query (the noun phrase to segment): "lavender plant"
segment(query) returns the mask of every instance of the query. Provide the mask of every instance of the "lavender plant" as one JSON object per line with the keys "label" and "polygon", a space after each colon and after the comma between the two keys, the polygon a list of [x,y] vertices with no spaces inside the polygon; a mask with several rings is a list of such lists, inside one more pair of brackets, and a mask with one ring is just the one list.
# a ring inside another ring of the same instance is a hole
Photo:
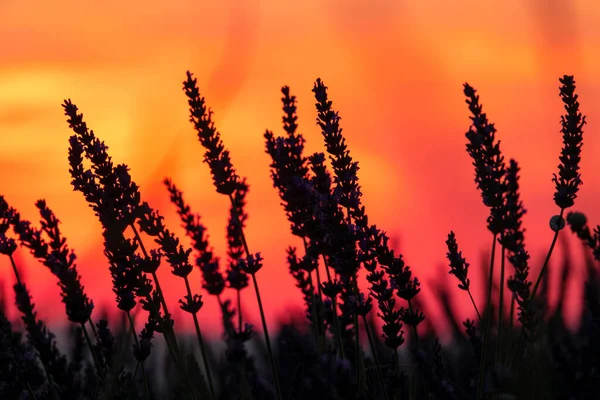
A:
{"label": "lavender plant", "polygon": [[[560,231],[565,226],[564,211],[573,206],[582,183],[579,167],[585,117],[581,114],[573,76],[561,77],[560,96],[567,112],[561,119],[563,143],[558,174],[554,174],[554,200],[561,212],[549,221],[554,237],[534,286],[530,278],[530,258],[521,221],[526,211],[520,197],[519,164],[512,158],[506,164],[495,127],[484,113],[476,91],[468,84],[463,85],[471,118],[466,148],[473,161],[476,185],[490,213],[486,221],[493,238],[490,263],[484,266],[485,301],[479,303],[471,291],[470,266],[460,250],[454,230],[449,232],[446,243],[449,272],[468,295],[477,319],[459,320],[450,305],[448,285],[437,284],[437,297],[453,329],[450,344],[444,345],[429,319],[431,306],[421,299],[421,283],[401,255],[391,248],[389,236],[369,220],[358,178],[359,164],[352,157],[326,85],[318,78],[313,86],[318,127],[324,140],[325,153],[304,154],[306,141],[298,129],[297,103],[288,86],[281,88],[284,137],[267,130],[263,135],[272,179],[293,234],[301,240],[303,249],[289,245],[285,261],[303,299],[301,321],[310,324],[309,334],[296,325],[283,325],[271,341],[256,275],[266,262],[260,253],[251,253],[245,235],[248,182],[239,176],[195,79],[189,71],[183,88],[190,108],[190,119],[197,134],[217,192],[229,197],[230,209],[226,223],[227,259],[224,271],[209,239],[207,228],[184,200],[184,193],[167,177],[164,181],[192,247],[187,247],[165,224],[162,214],[144,201],[125,164],[114,165],[106,146],[87,126],[77,108],[69,99],[62,105],[74,135],[69,138],[69,169],[73,189],[82,193],[101,223],[104,250],[116,303],[126,327],[111,329],[107,318],[98,318],[92,300],[86,295],[73,250],[68,247],[57,218],[43,199],[37,202],[41,229],[34,226],[0,196],[0,253],[10,262],[14,280],[15,301],[28,335],[24,338],[0,311],[0,397],[40,399],[148,398],[232,399],[490,399],[553,398],[587,399],[600,397],[600,341],[600,281],[595,262],[600,261],[600,225],[592,230],[583,212],[569,212],[566,221],[589,253],[582,320],[576,333],[569,330],[561,316],[572,268],[568,257],[563,261],[558,308],[549,313],[548,293],[551,256]],[[21,244],[57,278],[67,319],[74,323],[71,356],[61,351],[53,334],[39,317],[14,255]],[[194,321],[195,338],[189,338],[175,326],[156,271],[165,262],[186,287],[178,306]],[[199,285],[219,303],[225,348],[220,359],[201,331],[203,295],[193,292],[194,265],[200,273]],[[265,339],[264,346],[241,313],[252,306],[240,297],[252,278]],[[499,281],[494,273],[497,243],[501,246]],[[504,309],[505,285],[512,295],[509,316]],[[139,334],[134,320],[140,312],[146,318]],[[152,237],[156,248],[146,247],[142,235]],[[365,273],[367,289],[359,287],[358,275]],[[505,257],[514,268],[506,280]],[[198,363],[193,349],[197,346],[203,361]],[[162,351],[167,359],[161,366]],[[372,322],[378,317],[381,328]]]}

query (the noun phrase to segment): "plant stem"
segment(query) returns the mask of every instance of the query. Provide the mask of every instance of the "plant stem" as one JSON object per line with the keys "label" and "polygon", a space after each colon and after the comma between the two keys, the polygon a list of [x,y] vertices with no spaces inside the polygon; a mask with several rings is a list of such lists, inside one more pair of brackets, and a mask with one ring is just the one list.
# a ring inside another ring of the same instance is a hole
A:
{"label": "plant stem", "polygon": [[[136,346],[140,347],[139,346],[139,342],[135,328],[134,322],[131,316],[131,314],[128,310],[127,314],[128,320],[130,324],[132,335],[134,339]],[[146,373],[144,363],[139,363],[137,364],[141,364],[142,371],[144,379],[145,388],[145,392],[146,398],[150,399],[150,396],[148,388],[147,381]]]}
{"label": "plant stem", "polygon": [[242,323],[242,319],[241,300],[241,290],[238,289],[237,291],[237,295],[238,315],[238,324],[239,332],[242,333],[243,329]]}
{"label": "plant stem", "polygon": [[96,352],[93,347],[93,345],[91,341],[86,327],[84,323],[81,323],[80,325],[83,331],[86,341],[87,342],[91,352],[94,363],[99,374],[100,375],[104,374],[103,373],[103,369],[99,362],[97,357]]}
{"label": "plant stem", "polygon": [[[316,272],[318,296],[318,303],[316,303],[316,299],[314,291],[314,286],[312,277],[312,273],[308,273],[309,280],[312,299],[312,315],[313,325],[315,328],[315,335],[318,351],[320,355],[324,353],[326,341],[326,330],[322,316],[324,315],[323,300],[321,291],[319,271],[317,264]],[[308,254],[308,245],[305,237],[302,237],[305,251],[305,254]]]}
{"label": "plant stem", "polygon": [[478,317],[480,323],[482,323],[482,318],[478,309],[478,307],[477,307],[471,292],[469,288],[468,293],[468,294],[470,298],[475,310]]}
{"label": "plant stem", "polygon": [[[332,300],[332,304],[334,316],[333,320],[334,324],[334,328],[336,331],[336,335],[338,342],[338,346],[340,353],[341,358],[344,359],[346,358],[342,340],[340,327],[339,320],[337,312],[337,295]],[[327,259],[324,254],[322,255],[325,267],[327,274],[328,281],[331,285],[332,281],[331,276],[329,272],[329,267]]]}
{"label": "plant stem", "polygon": [[[516,298],[516,294],[512,292],[511,304],[509,322],[509,332],[512,333],[514,328],[514,315]],[[505,357],[505,362],[511,361],[512,364],[512,358],[510,361],[508,357],[508,351]],[[510,343],[514,340],[510,339]],[[508,349],[510,352],[510,347]]]}
{"label": "plant stem", "polygon": [[29,383],[30,382],[26,382],[26,389],[28,393],[28,394],[32,400],[36,400],[36,397]]}
{"label": "plant stem", "polygon": [[[418,352],[419,350],[419,338],[417,329],[416,325],[412,325],[415,341],[415,351]],[[420,373],[423,386],[427,394],[427,398],[430,399],[430,396],[426,379],[424,375],[425,374]],[[414,315],[414,311],[412,303],[412,300],[408,300],[409,309],[411,314]],[[417,366],[421,365],[420,361],[418,361]]]}
{"label": "plant stem", "polygon": [[314,335],[315,335],[316,344],[319,355],[322,355],[324,351],[324,341],[321,335],[324,335],[322,327],[322,319],[319,318],[319,315],[323,315],[317,311],[316,296],[314,291],[314,287],[311,273],[308,273],[309,280],[309,284],[312,300],[311,298],[312,318]]}
{"label": "plant stem", "polygon": [[251,274],[253,282],[261,316],[261,320],[263,328],[265,335],[265,339],[270,357],[270,360],[276,386],[277,394],[279,400],[282,400],[281,391],[280,386],[273,355],[264,312],[263,306],[257,281],[255,274]]}
{"label": "plant stem", "polygon": [[[540,272],[533,290],[530,297],[530,300],[533,300],[535,296],[544,274],[546,270],[551,256],[559,235],[560,229],[557,229],[554,234],[554,236],[550,247],[545,259],[544,263]],[[561,220],[565,209],[562,207],[559,216]]]}
{"label": "plant stem", "polygon": [[149,389],[147,373],[144,366],[142,364],[142,371],[144,386],[146,395],[147,395],[148,400],[150,400],[150,394],[149,396],[150,391]]}
{"label": "plant stem", "polygon": [[334,318],[333,320],[334,324],[334,328],[336,331],[336,335],[338,348],[340,355],[341,358],[344,359],[346,358],[340,331],[338,315],[337,314],[337,296],[332,299],[332,305],[334,313]]}
{"label": "plant stem", "polygon": [[18,270],[16,264],[12,255],[9,256],[14,273],[18,284],[22,284]]}
{"label": "plant stem", "polygon": [[[540,272],[533,290],[528,300],[531,301],[530,302],[534,300],[536,294],[544,274],[546,270],[551,256],[559,235],[560,229],[557,229],[554,234],[550,247],[545,258],[545,260]],[[522,339],[523,333],[522,328],[518,337],[516,345],[509,365],[512,366],[518,348]],[[563,217],[564,211],[562,207],[559,216],[559,221]]]}
{"label": "plant stem", "polygon": [[496,362],[498,361],[500,355],[501,345],[501,339],[502,335],[504,302],[505,270],[505,248],[506,247],[502,246],[501,253],[501,269],[500,286],[499,305],[499,309],[498,313],[499,317],[498,322],[498,333],[495,358]]}
{"label": "plant stem", "polygon": [[[197,337],[202,355],[204,365],[206,372],[212,399],[215,399],[215,393],[212,380],[211,373],[206,352],[198,319],[196,313],[192,314],[196,330]],[[192,296],[191,289],[188,278],[187,276],[184,278],[188,295],[191,300]]]}
{"label": "plant stem", "polygon": [[[375,361],[377,374],[379,379],[382,390],[384,394],[384,398],[387,400],[388,398],[387,392],[386,390],[384,378],[382,373],[378,355],[374,343],[371,332],[370,331],[369,326],[367,322],[366,315],[362,315],[363,322],[367,335],[369,342],[370,347],[373,357]],[[359,291],[358,286],[356,280],[354,280],[354,286],[355,296],[359,297]]]}
{"label": "plant stem", "polygon": [[95,326],[90,315],[90,318],[88,320],[90,327],[91,325],[92,332],[95,338],[97,339],[98,337],[97,331]]}
{"label": "plant stem", "polygon": [[[278,399],[282,400],[281,390],[278,377],[270,340],[260,293],[255,273],[251,273],[252,277],[261,316],[261,320],[265,337],[267,347],[269,354],[272,371],[274,378]],[[237,212],[235,201],[232,194],[228,194],[232,205],[232,209],[236,219],[240,233],[241,238],[247,257],[251,256],[239,216]]]}
{"label": "plant stem", "polygon": [[[156,287],[156,289],[160,296],[160,301],[162,305],[163,309],[165,315],[170,315],[167,304],[157,276],[156,272],[152,272],[152,276]],[[140,235],[133,222],[130,226],[132,227],[135,237],[143,253],[144,257],[148,258],[148,253],[144,245]]]}
{"label": "plant stem", "polygon": [[480,359],[479,372],[477,391],[477,400],[482,400],[483,383],[485,375],[485,365],[488,342],[489,342],[489,335],[492,319],[491,306],[492,300],[491,302],[492,293],[494,270],[494,263],[496,244],[497,234],[493,234],[493,240],[489,272],[488,291],[487,295],[486,312],[484,335],[483,341],[482,352]]}

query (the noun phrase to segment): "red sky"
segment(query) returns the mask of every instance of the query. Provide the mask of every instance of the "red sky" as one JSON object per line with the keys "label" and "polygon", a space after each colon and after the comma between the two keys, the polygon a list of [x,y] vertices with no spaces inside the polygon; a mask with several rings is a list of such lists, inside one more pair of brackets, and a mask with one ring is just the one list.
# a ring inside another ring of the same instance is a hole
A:
{"label": "red sky", "polygon": [[[252,185],[248,197],[248,240],[252,251],[261,251],[267,263],[258,276],[270,322],[286,314],[289,305],[299,305],[300,296],[285,266],[285,247],[300,243],[289,234],[288,224],[269,176],[269,161],[261,134],[268,128],[282,135],[280,87],[288,84],[298,101],[300,131],[306,136],[308,152],[324,151],[311,90],[317,76],[323,79],[339,113],[352,156],[359,161],[359,175],[370,220],[399,240],[401,251],[425,287],[425,294],[445,263],[445,241],[449,230],[455,230],[462,251],[472,265],[478,265],[482,252],[490,247],[491,238],[484,225],[487,214],[473,180],[473,168],[464,147],[470,119],[461,86],[466,80],[479,91],[485,112],[496,125],[506,158],[516,158],[521,165],[526,235],[536,272],[552,237],[547,220],[559,211],[553,202],[552,173],[556,172],[561,145],[559,76],[575,74],[582,110],[587,116],[581,167],[584,184],[574,207],[587,213],[594,225],[600,222],[600,174],[600,143],[595,109],[600,107],[600,23],[600,8],[594,1],[540,0],[485,1],[309,0],[299,2],[232,0],[218,2],[181,0],[161,1],[66,1],[60,2],[3,0],[0,4],[0,193],[28,219],[38,221],[33,202],[44,197],[61,220],[63,232],[78,256],[83,283],[96,304],[114,309],[110,278],[102,251],[99,225],[80,193],[72,192],[67,161],[69,131],[60,104],[67,97],[80,107],[88,124],[109,146],[114,162],[128,164],[145,200],[161,210],[169,227],[184,235],[161,179],[168,175],[184,191],[187,201],[202,215],[217,254],[224,257],[228,200],[214,191],[208,168],[202,161],[203,151],[189,122],[182,82],[188,69],[194,72],[237,170]],[[19,258],[41,317],[55,325],[63,315],[56,281],[45,268],[20,249]],[[159,272],[172,310],[183,293],[184,284],[164,266]],[[0,277],[12,303],[12,274],[8,259],[0,260]],[[216,302],[207,295],[201,321],[206,325],[217,323]],[[453,291],[460,315],[473,316],[463,292]],[[244,295],[245,310],[255,309],[255,296],[249,289]],[[198,270],[191,275],[195,290],[201,289]],[[250,317],[259,326],[253,310]]]}

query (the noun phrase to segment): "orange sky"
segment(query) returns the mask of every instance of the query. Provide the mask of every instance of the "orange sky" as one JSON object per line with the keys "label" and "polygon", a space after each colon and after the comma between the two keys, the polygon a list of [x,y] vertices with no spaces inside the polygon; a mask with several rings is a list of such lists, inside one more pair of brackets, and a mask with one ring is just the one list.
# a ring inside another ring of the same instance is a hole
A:
{"label": "orange sky", "polygon": [[[72,192],[66,157],[70,132],[60,105],[67,96],[79,107],[89,125],[108,144],[115,163],[127,163],[146,200],[162,211],[171,229],[180,224],[161,181],[167,175],[182,189],[194,210],[202,214],[217,254],[224,256],[228,199],[215,193],[207,166],[201,162],[203,151],[188,120],[187,103],[181,88],[187,69],[195,74],[238,172],[249,180],[247,237],[252,251],[261,251],[267,262],[259,276],[270,321],[285,313],[287,305],[298,304],[300,296],[285,266],[285,246],[299,242],[292,238],[276,190],[272,188],[262,134],[267,128],[281,134],[281,85],[289,85],[298,99],[300,130],[308,140],[307,152],[324,151],[311,90],[316,77],[322,77],[340,115],[352,156],[360,162],[359,176],[369,217],[399,241],[402,253],[427,288],[445,263],[445,238],[452,228],[466,257],[475,266],[492,240],[484,225],[487,214],[473,180],[473,169],[465,148],[469,119],[461,85],[466,81],[477,89],[489,118],[496,123],[504,154],[520,161],[526,215],[527,241],[536,268],[552,237],[547,222],[554,213],[552,173],[556,172],[561,144],[558,78],[564,74],[575,74],[584,114],[589,115],[584,135],[582,170],[584,185],[575,206],[599,224],[600,176],[600,144],[595,110],[600,106],[600,23],[600,7],[593,1],[552,0],[420,1],[381,0],[305,1],[248,0],[204,1],[181,0],[64,2],[2,0],[0,10],[0,193],[28,219],[38,221],[33,202],[44,197],[63,223],[62,229],[78,255],[83,283],[96,304],[115,309],[106,262],[102,254],[99,224],[80,193]],[[63,315],[56,282],[50,273],[22,250],[18,254],[42,319]],[[165,266],[158,272],[170,294],[167,298],[173,310],[184,286]],[[0,260],[0,275],[12,303],[12,275],[8,259]],[[202,317],[205,324],[217,323],[216,301],[206,296]],[[255,296],[248,290],[243,297],[256,327]],[[473,315],[456,288],[456,304],[462,316]],[[198,270],[193,272],[195,288],[200,289]]]}

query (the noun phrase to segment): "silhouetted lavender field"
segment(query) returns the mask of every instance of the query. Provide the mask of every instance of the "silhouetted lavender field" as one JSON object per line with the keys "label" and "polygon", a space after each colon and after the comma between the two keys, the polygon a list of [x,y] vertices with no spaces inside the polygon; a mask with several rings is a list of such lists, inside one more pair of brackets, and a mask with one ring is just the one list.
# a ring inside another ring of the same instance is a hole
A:
{"label": "silhouetted lavender field", "polygon": [[[38,225],[26,220],[0,195],[0,253],[10,260],[14,274],[14,295],[3,301],[16,303],[25,331],[21,332],[0,312],[0,399],[387,399],[600,399],[600,280],[597,269],[600,258],[600,225],[591,230],[583,213],[571,211],[582,183],[579,167],[585,117],[581,115],[573,76],[560,78],[560,96],[566,113],[561,117],[563,144],[554,178],[557,215],[548,216],[551,244],[538,276],[532,274],[521,221],[526,209],[520,198],[518,162],[503,156],[493,123],[488,120],[474,87],[463,85],[471,121],[466,136],[466,149],[473,162],[476,186],[490,212],[486,222],[492,241],[489,261],[483,266],[486,298],[473,298],[468,272],[470,265],[460,251],[461,238],[449,231],[446,243],[449,277],[473,307],[477,318],[459,321],[449,304],[448,284],[440,282],[436,292],[449,323],[451,343],[442,347],[432,324],[416,329],[429,318],[420,294],[421,282],[397,251],[391,249],[389,237],[367,217],[357,173],[359,168],[345,142],[339,116],[321,79],[313,87],[318,124],[324,139],[325,153],[304,154],[305,139],[297,132],[296,100],[288,87],[282,87],[283,137],[268,130],[264,133],[265,149],[271,160],[271,177],[294,236],[302,238],[302,248],[287,248],[287,265],[305,305],[296,323],[268,331],[260,290],[269,275],[258,248],[249,247],[245,237],[247,181],[235,168],[192,74],[188,72],[183,88],[189,104],[190,117],[217,191],[230,206],[227,260],[216,258],[200,217],[185,200],[183,191],[168,177],[163,182],[188,237],[184,242],[165,225],[161,212],[144,201],[127,165],[114,163],[104,142],[88,127],[76,105],[69,99],[62,104],[70,130],[68,163],[73,189],[83,195],[102,225],[104,250],[121,319],[110,321],[97,310],[80,282],[75,253],[61,233],[58,219],[43,199],[35,203],[41,217]],[[65,315],[72,325],[67,348],[58,346],[54,335],[36,314],[34,301],[21,277],[14,253],[28,251],[52,272],[60,286]],[[561,264],[551,258],[560,233],[568,225],[586,249],[586,280],[581,290],[585,299],[582,317],[575,333],[563,321],[563,303],[570,295],[566,284],[574,267],[567,254]],[[222,343],[206,342],[200,322],[204,301],[218,301],[222,314]],[[167,304],[156,271],[162,266],[184,281],[180,304]],[[170,317],[177,306],[194,322],[194,336],[182,332]],[[558,305],[550,307],[548,269],[560,267]],[[262,326],[249,325],[240,310],[258,306]],[[195,267],[201,270],[203,293],[194,293],[188,277]],[[241,290],[253,291],[256,302],[240,302]],[[367,274],[367,289],[361,291],[356,280],[359,272]],[[144,319],[144,328],[137,331],[134,319]]]}

